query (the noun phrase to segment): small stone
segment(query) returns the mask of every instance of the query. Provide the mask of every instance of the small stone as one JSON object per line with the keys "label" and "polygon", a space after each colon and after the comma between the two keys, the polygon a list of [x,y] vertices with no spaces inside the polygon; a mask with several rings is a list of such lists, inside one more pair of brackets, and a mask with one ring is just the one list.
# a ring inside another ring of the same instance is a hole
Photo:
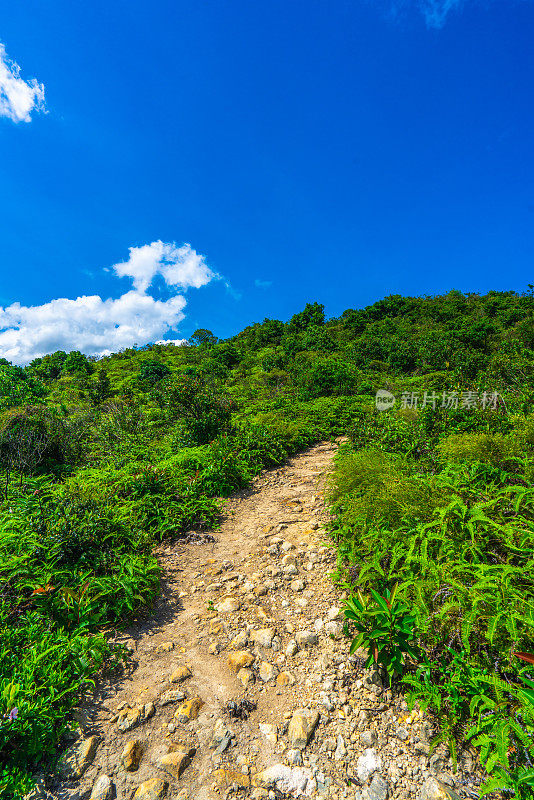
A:
{"label": "small stone", "polygon": [[255,596],[260,597],[265,596],[268,592],[268,588],[265,584],[261,584],[261,585],[255,587],[253,591]]}
{"label": "small stone", "polygon": [[255,659],[253,654],[246,650],[241,650],[230,654],[228,658],[228,665],[233,672],[238,673],[243,668],[251,666]]}
{"label": "small stone", "polygon": [[290,584],[292,591],[297,592],[303,591],[306,585],[304,581],[301,579],[296,579],[298,580],[293,580]]}
{"label": "small stone", "polygon": [[250,784],[250,779],[248,774],[245,774],[236,769],[228,768],[222,768],[215,770],[212,774],[212,776],[217,785],[223,787],[228,787],[235,783],[239,786],[246,788],[249,788]]}
{"label": "small stone", "polygon": [[202,700],[198,697],[193,697],[180,705],[175,713],[175,717],[181,722],[187,723],[186,722],[197,719],[200,709],[204,704]]}
{"label": "small stone", "polygon": [[426,780],[421,788],[419,796],[420,800],[452,800],[450,799],[458,796],[446,788],[445,785],[435,778],[431,777]]}
{"label": "small stone", "polygon": [[281,545],[281,550],[285,553],[287,553],[296,549],[295,545],[290,542],[286,541],[284,541]]}
{"label": "small stone", "polygon": [[317,644],[318,640],[317,633],[307,630],[303,630],[296,633],[296,641],[299,647],[311,646]]}
{"label": "small stone", "polygon": [[374,731],[370,730],[366,730],[361,733],[360,736],[361,743],[364,748],[372,748],[376,740],[376,735]]}
{"label": "small stone", "polygon": [[298,646],[296,641],[293,639],[291,640],[290,640],[286,648],[286,649],[285,653],[287,657],[292,657],[296,654],[298,650]]}
{"label": "small stone", "polygon": [[260,646],[264,648],[270,648],[272,644],[273,639],[276,633],[276,629],[273,627],[256,630],[252,632],[252,639],[255,644]]}
{"label": "small stone", "polygon": [[398,727],[395,732],[395,736],[402,741],[404,741],[409,738],[409,731],[404,727]]}
{"label": "small stone", "polygon": [[216,750],[216,752],[221,753],[227,748],[231,740],[235,736],[234,732],[225,725],[222,719],[218,719],[215,724],[210,744],[210,748]]}
{"label": "small stone", "polygon": [[72,746],[65,754],[61,760],[59,766],[59,772],[62,778],[80,778],[88,767],[93,761],[99,741],[99,736],[91,736]]}
{"label": "small stone", "polygon": [[303,766],[303,759],[301,750],[297,749],[289,749],[286,753],[286,758],[289,764],[295,766]]}
{"label": "small stone", "polygon": [[180,749],[171,752],[163,756],[160,760],[158,766],[163,770],[176,779],[180,777],[183,772],[191,762],[192,758],[196,752],[194,748],[189,749]]}
{"label": "small stone", "polygon": [[368,792],[369,800],[387,800],[389,787],[387,781],[383,777],[378,774],[374,774],[370,785],[368,788]]}
{"label": "small stone", "polygon": [[277,735],[277,728],[275,725],[264,723],[260,723],[259,728],[260,732],[265,739],[272,744],[276,744],[278,738]]}
{"label": "small stone", "polygon": [[114,788],[111,779],[105,774],[99,777],[94,784],[90,796],[90,800],[110,800],[113,795],[113,790]]}
{"label": "small stone", "polygon": [[327,614],[328,620],[333,621],[340,618],[342,613],[340,608],[335,606],[333,606],[328,610]]}
{"label": "small stone", "polygon": [[295,682],[295,678],[293,674],[287,671],[283,671],[276,677],[276,681],[279,686],[284,686],[293,685]]}
{"label": "small stone", "polygon": [[181,665],[173,672],[170,678],[171,683],[179,683],[191,677],[192,673],[189,667],[185,665]]}
{"label": "small stone", "polygon": [[289,725],[288,732],[289,741],[292,746],[303,750],[307,745],[319,721],[319,713],[316,711],[311,711],[307,709],[300,709],[294,711]]}
{"label": "small stone", "polygon": [[140,740],[135,739],[128,742],[123,749],[120,760],[123,766],[126,771],[133,771],[137,770],[142,757],[143,749]]}
{"label": "small stone", "polygon": [[240,603],[236,598],[232,597],[228,597],[218,603],[215,607],[218,613],[221,614],[232,613],[237,612],[240,608]]}
{"label": "small stone", "polygon": [[254,786],[265,788],[273,787],[285,796],[296,797],[300,796],[306,793],[308,788],[312,789],[311,782],[312,776],[310,770],[296,767],[292,768],[283,764],[278,763],[271,766],[255,775],[252,782]]}
{"label": "small stone", "polygon": [[275,679],[278,674],[278,668],[268,662],[264,661],[260,664],[259,674],[260,678],[265,682]]}
{"label": "small stone", "polygon": [[175,646],[174,642],[170,641],[159,644],[156,648],[156,653],[161,653],[168,652],[173,650]]}
{"label": "small stone", "polygon": [[343,629],[342,625],[338,622],[334,621],[330,621],[325,624],[324,629],[326,634],[332,638],[337,639],[341,636]]}
{"label": "small stone", "polygon": [[381,759],[372,748],[369,748],[364,751],[364,754],[357,759],[356,772],[358,779],[361,784],[365,784],[374,772],[381,769]]}
{"label": "small stone", "polygon": [[155,713],[155,705],[151,702],[141,707],[133,708],[121,713],[117,722],[117,728],[122,732],[126,732],[136,727],[151,718]]}
{"label": "small stone", "polygon": [[252,670],[245,668],[241,668],[237,674],[237,677],[245,688],[253,681],[254,677]]}
{"label": "small stone", "polygon": [[163,706],[176,702],[179,702],[185,699],[186,696],[184,692],[179,690],[170,690],[163,693],[158,700],[158,705]]}
{"label": "small stone", "polygon": [[249,641],[249,637],[248,633],[245,629],[244,631],[242,631],[231,641],[230,646],[232,649],[239,650],[245,648]]}
{"label": "small stone", "polygon": [[168,787],[168,783],[165,781],[157,779],[152,779],[146,781],[139,785],[133,797],[133,800],[162,800],[166,795]]}
{"label": "small stone", "polygon": [[342,736],[338,735],[336,744],[336,748],[334,758],[337,761],[341,761],[346,757],[347,753],[347,749],[344,741]]}

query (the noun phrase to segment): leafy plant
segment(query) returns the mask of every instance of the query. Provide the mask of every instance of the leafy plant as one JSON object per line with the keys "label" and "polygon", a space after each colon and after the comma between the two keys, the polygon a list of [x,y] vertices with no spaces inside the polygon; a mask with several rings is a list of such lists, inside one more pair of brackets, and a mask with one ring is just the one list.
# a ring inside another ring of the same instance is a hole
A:
{"label": "leafy plant", "polygon": [[366,667],[372,664],[383,666],[391,678],[402,674],[406,655],[416,659],[417,655],[415,648],[410,644],[414,638],[414,625],[416,617],[404,602],[396,599],[397,585],[391,591],[387,589],[383,596],[371,588],[371,598],[367,598],[360,592],[346,602],[344,613],[347,620],[353,623],[358,633],[352,640],[350,652],[354,653],[359,647],[363,647],[369,651]]}

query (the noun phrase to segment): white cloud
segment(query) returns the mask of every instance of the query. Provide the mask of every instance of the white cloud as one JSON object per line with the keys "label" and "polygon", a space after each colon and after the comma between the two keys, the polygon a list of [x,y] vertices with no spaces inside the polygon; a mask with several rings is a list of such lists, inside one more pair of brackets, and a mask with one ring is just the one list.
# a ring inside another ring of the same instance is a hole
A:
{"label": "white cloud", "polygon": [[419,5],[424,16],[428,27],[440,29],[445,23],[447,16],[452,10],[459,9],[463,4],[464,0],[419,0]]}
{"label": "white cloud", "polygon": [[272,285],[272,281],[259,279],[255,279],[254,283],[257,289],[258,288],[268,288]]}
{"label": "white cloud", "polygon": [[205,257],[199,254],[187,244],[178,247],[173,243],[165,243],[159,240],[147,245],[129,248],[129,257],[128,261],[115,264],[112,268],[119,277],[126,276],[132,278],[134,286],[138,291],[146,291],[157,275],[161,275],[168,286],[185,289],[190,287],[199,288],[205,285],[217,275],[210,269],[206,262]]}
{"label": "white cloud", "polygon": [[0,43],[0,116],[5,116],[15,122],[29,122],[31,118],[31,112],[45,110],[44,85],[35,79],[25,81],[20,76],[20,68],[16,63],[9,60],[6,54],[4,45]]}
{"label": "white cloud", "polygon": [[106,355],[134,344],[143,345],[149,342],[184,344],[184,339],[163,340],[164,336],[173,331],[184,318],[185,298],[178,293],[166,300],[157,300],[146,292],[156,274],[161,274],[168,286],[182,288],[201,287],[217,276],[208,266],[204,257],[196,253],[189,245],[178,246],[159,242],[142,247],[131,248],[129,261],[113,266],[117,275],[131,277],[135,288],[115,299],[103,299],[97,295],[79,297],[75,299],[58,298],[39,306],[24,306],[17,302],[5,308],[0,307],[0,356],[18,364],[25,364],[37,357],[59,350],[79,350],[89,355]]}

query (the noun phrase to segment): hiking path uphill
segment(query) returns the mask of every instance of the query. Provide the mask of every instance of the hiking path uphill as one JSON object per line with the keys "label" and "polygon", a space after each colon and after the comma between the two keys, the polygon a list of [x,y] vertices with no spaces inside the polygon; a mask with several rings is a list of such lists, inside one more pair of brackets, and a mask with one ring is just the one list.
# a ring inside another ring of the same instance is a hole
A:
{"label": "hiking path uphill", "polygon": [[251,489],[227,501],[224,521],[216,531],[161,545],[157,553],[163,572],[163,593],[151,612],[116,641],[126,641],[132,652],[131,665],[118,680],[101,682],[78,714],[82,735],[66,752],[56,776],[44,776],[32,796],[62,800],[160,800],[210,800],[223,797],[278,798],[302,797],[384,800],[389,797],[429,800],[471,796],[478,781],[472,755],[464,751],[456,774],[445,749],[429,750],[430,724],[416,711],[410,714],[402,697],[392,697],[375,670],[364,670],[361,653],[349,658],[348,641],[342,631],[342,599],[331,579],[336,554],[325,533],[324,486],[337,446],[329,443],[315,446],[278,469],[265,472],[255,480]]}

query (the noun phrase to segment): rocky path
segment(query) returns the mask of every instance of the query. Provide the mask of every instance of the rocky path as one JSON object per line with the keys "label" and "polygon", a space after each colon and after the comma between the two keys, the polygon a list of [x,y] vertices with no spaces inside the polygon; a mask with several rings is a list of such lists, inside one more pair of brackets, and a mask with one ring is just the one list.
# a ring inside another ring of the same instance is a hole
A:
{"label": "rocky path", "polygon": [[418,712],[409,714],[404,700],[392,697],[375,672],[363,670],[362,658],[348,657],[348,641],[342,634],[342,601],[330,578],[336,557],[325,536],[322,494],[325,475],[330,469],[336,446],[324,443],[291,460],[286,466],[263,474],[249,491],[229,501],[225,520],[210,541],[175,542],[161,547],[158,555],[164,571],[164,593],[151,615],[125,634],[132,651],[132,668],[116,683],[101,685],[80,713],[81,736],[65,754],[59,779],[46,778],[35,796],[65,800],[160,800],[213,800],[220,797],[281,798],[303,797],[372,800],[415,798],[477,797],[471,754],[461,755],[461,770],[454,774],[447,753],[441,749],[429,756],[430,726]]}

